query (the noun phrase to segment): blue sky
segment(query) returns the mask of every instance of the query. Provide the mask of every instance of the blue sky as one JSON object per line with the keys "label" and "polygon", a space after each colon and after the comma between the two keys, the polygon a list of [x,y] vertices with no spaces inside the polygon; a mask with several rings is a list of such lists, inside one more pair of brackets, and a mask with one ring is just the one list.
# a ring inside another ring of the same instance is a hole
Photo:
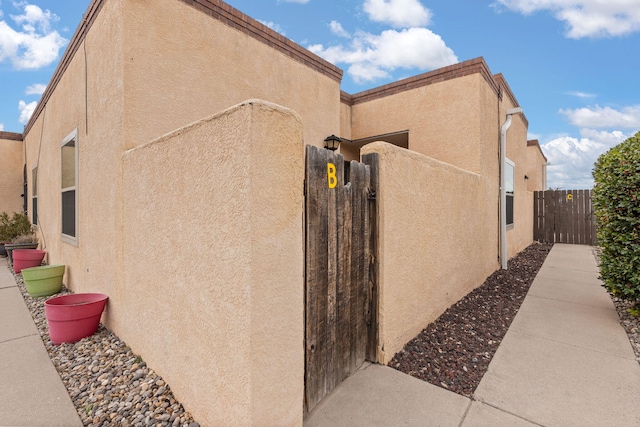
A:
{"label": "blue sky", "polygon": [[[341,89],[354,93],[457,62],[483,56],[493,72],[504,75],[529,120],[529,138],[539,140],[549,161],[548,186],[554,188],[588,188],[592,186],[591,169],[597,156],[640,130],[640,87],[638,76],[640,65],[640,0],[420,0],[343,0],[336,2],[316,0],[229,0],[230,4],[337,65],[345,71]],[[0,0],[0,129],[20,133],[91,0]]]}

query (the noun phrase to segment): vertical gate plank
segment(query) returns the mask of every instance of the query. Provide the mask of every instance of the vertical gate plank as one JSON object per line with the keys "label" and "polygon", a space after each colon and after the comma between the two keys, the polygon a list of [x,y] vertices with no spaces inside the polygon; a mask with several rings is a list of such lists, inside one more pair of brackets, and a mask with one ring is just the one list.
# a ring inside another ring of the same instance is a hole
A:
{"label": "vertical gate plank", "polygon": [[585,202],[587,201],[585,190],[577,190],[577,200],[578,211],[576,214],[576,219],[578,223],[578,238],[576,242],[581,245],[585,245],[589,244],[587,237],[587,218],[586,206]]}
{"label": "vertical gate plank", "polygon": [[366,154],[362,159],[364,163],[368,165],[370,170],[369,185],[368,191],[370,195],[368,198],[369,224],[368,228],[370,231],[368,252],[370,257],[366,260],[368,271],[367,302],[367,314],[366,318],[367,324],[367,358],[372,361],[377,362],[378,324],[378,298],[377,279],[378,275],[377,242],[377,229],[378,207],[377,199],[379,195],[378,187],[379,179],[378,153]]}
{"label": "vertical gate plank", "polygon": [[591,196],[591,190],[585,190],[584,195],[585,199],[584,203],[585,209],[585,236],[586,244],[592,245],[596,245],[595,236],[595,218],[593,215],[593,210]]}
{"label": "vertical gate plank", "polygon": [[537,219],[538,210],[536,192],[533,192],[533,240],[537,242],[537,232],[538,228]]}
{"label": "vertical gate plank", "polygon": [[353,230],[352,281],[363,285],[355,287],[352,299],[352,350],[350,366],[353,372],[363,363],[366,353],[366,340],[367,336],[365,320],[366,308],[366,288],[368,284],[367,276],[368,270],[365,263],[368,243],[368,205],[366,197],[368,185],[368,168],[363,163],[351,162],[351,172],[355,178],[352,182],[354,189]]}
{"label": "vertical gate plank", "polygon": [[552,223],[552,227],[550,230],[550,241],[555,242],[557,241],[557,230],[559,226],[558,215],[556,208],[557,194],[552,191],[549,195],[550,199],[549,202],[550,212],[551,216],[550,216]]}
{"label": "vertical gate plank", "polygon": [[591,238],[591,230],[590,203],[589,190],[583,190],[582,198],[583,200],[582,206],[583,206],[584,223],[583,228],[583,233],[584,237],[583,238],[584,244],[590,245],[594,244]]}
{"label": "vertical gate plank", "polygon": [[568,238],[570,230],[570,221],[569,217],[570,209],[570,204],[567,197],[569,192],[565,190],[563,191],[562,204],[563,229],[564,233],[563,238],[563,243],[570,243],[570,239]]}
{"label": "vertical gate plank", "polygon": [[350,375],[350,368],[351,340],[350,334],[352,310],[350,302],[353,297],[351,282],[352,232],[353,227],[352,214],[354,208],[352,200],[353,198],[353,189],[351,183],[347,183],[341,192],[344,205],[342,213],[343,223],[342,229],[338,230],[342,237],[342,244],[340,249],[341,257],[340,262],[341,272],[340,276],[343,291],[339,297],[340,317],[340,321],[338,324],[338,340],[336,343],[339,347],[338,357],[340,363],[337,380],[341,381]]}
{"label": "vertical gate plank", "polygon": [[327,161],[335,165],[338,182],[336,187],[328,190],[328,277],[327,300],[326,335],[323,342],[327,343],[324,347],[324,363],[326,367],[326,376],[324,392],[325,395],[337,385],[337,373],[339,369],[337,357],[339,342],[337,336],[338,313],[337,300],[341,269],[341,254],[340,250],[341,232],[343,221],[344,195],[342,190],[344,169],[342,157],[328,150],[324,150],[327,156]]}
{"label": "vertical gate plank", "polygon": [[305,348],[305,402],[308,408],[312,408],[320,399],[324,384],[323,366],[320,355],[321,351],[320,340],[323,335],[322,326],[324,322],[322,312],[327,310],[322,308],[327,285],[327,263],[328,241],[321,236],[327,236],[326,220],[327,216],[326,189],[326,169],[322,168],[323,161],[321,153],[308,146],[306,150],[306,166],[305,181],[306,203],[305,209],[306,217],[306,257],[305,274],[306,278],[305,321],[305,333],[306,337]]}
{"label": "vertical gate plank", "polygon": [[568,243],[575,244],[576,242],[576,235],[578,234],[576,226],[577,220],[576,215],[579,213],[575,210],[578,204],[576,199],[577,197],[575,190],[571,190],[567,193],[572,195],[572,200],[567,200],[567,208],[568,206],[567,214],[569,226],[568,229]]}
{"label": "vertical gate plank", "polygon": [[572,190],[568,193],[572,194],[572,200],[568,203],[570,208],[568,213],[569,219],[571,226],[569,232],[569,242],[573,244],[578,244],[578,237],[579,233],[578,228],[578,224],[580,219],[579,214],[578,208],[579,204],[579,196],[575,193],[579,193],[575,190]]}
{"label": "vertical gate plank", "polygon": [[562,243],[568,243],[567,234],[568,229],[567,206],[567,190],[562,190],[558,199],[558,211],[560,219],[560,237],[559,241]]}

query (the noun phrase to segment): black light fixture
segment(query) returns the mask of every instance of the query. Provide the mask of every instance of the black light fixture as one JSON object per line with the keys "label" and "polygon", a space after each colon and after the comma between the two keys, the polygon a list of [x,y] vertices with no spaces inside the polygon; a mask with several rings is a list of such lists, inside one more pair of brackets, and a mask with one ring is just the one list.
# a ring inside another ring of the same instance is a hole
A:
{"label": "black light fixture", "polygon": [[325,147],[323,148],[333,151],[337,150],[341,141],[341,138],[332,134],[332,135],[328,136],[324,141],[325,143]]}

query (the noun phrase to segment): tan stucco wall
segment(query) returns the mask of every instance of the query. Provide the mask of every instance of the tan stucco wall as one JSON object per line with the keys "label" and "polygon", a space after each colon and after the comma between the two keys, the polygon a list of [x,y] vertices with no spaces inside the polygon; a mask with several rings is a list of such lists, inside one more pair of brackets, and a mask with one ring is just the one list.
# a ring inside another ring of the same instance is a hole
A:
{"label": "tan stucco wall", "polygon": [[111,327],[167,379],[177,397],[202,425],[302,425],[304,377],[303,185],[303,129],[300,117],[288,110],[259,101],[248,102],[178,130],[157,140],[129,151],[123,156],[125,188],[124,195],[124,279],[109,305]]}
{"label": "tan stucco wall", "polygon": [[124,53],[125,61],[126,146],[130,148],[250,98],[258,98],[279,104],[298,112],[303,118],[305,143],[322,147],[324,138],[340,132],[340,101],[339,82],[293,59],[263,43],[179,1],[173,0],[145,0],[141,1],[123,1],[126,41]]}
{"label": "tan stucco wall", "polygon": [[14,140],[0,138],[0,169],[1,173],[0,180],[0,213],[5,212],[10,216],[15,212],[23,212],[23,198],[20,196],[23,192],[23,168],[24,160],[23,147],[23,142]]}
{"label": "tan stucco wall", "polygon": [[546,190],[546,170],[545,166],[547,162],[538,144],[534,145],[529,145],[527,148],[527,166],[526,173],[528,177],[527,185],[527,189],[532,192],[535,191],[542,191]]}
{"label": "tan stucco wall", "polygon": [[[489,120],[495,129],[497,117],[497,103],[495,93],[492,101],[484,94],[490,90],[481,74],[477,73],[466,76],[401,92],[384,97],[357,104],[352,107],[352,138],[357,139],[401,131],[409,129],[409,149],[473,172],[482,173],[485,169],[485,149],[488,145],[496,143],[495,136],[489,141],[483,140],[480,131],[484,121]],[[495,155],[490,158],[495,162]]]}
{"label": "tan stucco wall", "polygon": [[484,281],[498,266],[496,255],[497,235],[496,210],[490,215],[485,206],[486,182],[483,177],[417,153],[381,141],[364,146],[362,153],[379,153],[379,190],[378,258],[380,262],[379,279],[379,361],[385,364],[412,338],[450,306]]}
{"label": "tan stucco wall", "polygon": [[[86,59],[84,45],[74,56],[45,107],[25,137],[30,197],[32,193],[31,171],[38,164],[38,200],[40,245],[48,252],[48,263],[66,263],[65,283],[76,292],[96,291],[113,294],[119,279],[118,238],[121,227],[121,206],[118,201],[120,179],[120,159],[123,137],[122,71],[123,67],[122,48],[122,22],[119,2],[110,1],[105,4],[86,38]],[[77,129],[79,166],[77,191],[79,220],[77,231],[77,246],[61,241],[61,217],[60,145],[64,138]]]}

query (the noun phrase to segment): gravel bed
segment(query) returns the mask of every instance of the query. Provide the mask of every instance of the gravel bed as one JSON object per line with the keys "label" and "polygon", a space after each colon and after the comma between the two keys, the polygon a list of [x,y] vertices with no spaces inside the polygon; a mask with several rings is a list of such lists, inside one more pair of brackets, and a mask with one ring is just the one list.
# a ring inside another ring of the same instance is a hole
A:
{"label": "gravel bed", "polygon": [[[33,298],[27,292],[21,274],[13,274],[34,320],[51,359],[69,393],[84,426],[110,426],[137,427],[142,426],[199,427],[199,425],[175,398],[168,384],[121,340],[101,324],[97,332],[93,335],[73,344],[63,344],[56,346],[51,343],[44,311],[44,303],[49,297]],[[64,287],[56,296],[73,293]]]}
{"label": "gravel bed", "polygon": [[615,297],[611,297],[620,319],[621,324],[627,333],[629,338],[637,360],[640,365],[640,317],[631,315],[627,310],[633,308],[633,302],[625,301]]}
{"label": "gravel bed", "polygon": [[[637,361],[640,363],[640,316],[632,316],[628,311],[628,310],[640,307],[640,302],[635,308],[633,302],[623,300],[610,294],[614,305],[620,319],[621,324],[627,333]],[[599,264],[600,260],[600,249],[594,246],[594,255]]]}
{"label": "gravel bed", "polygon": [[[390,360],[389,366],[417,378],[467,397],[471,397],[487,369],[491,360],[521,305],[537,273],[553,245],[534,243],[510,261],[508,271],[497,270],[481,285],[443,313],[437,320],[430,324],[417,336]],[[620,318],[620,322],[626,331],[638,361],[640,364],[640,318],[632,316],[626,311],[634,304],[612,297],[613,302]]]}

